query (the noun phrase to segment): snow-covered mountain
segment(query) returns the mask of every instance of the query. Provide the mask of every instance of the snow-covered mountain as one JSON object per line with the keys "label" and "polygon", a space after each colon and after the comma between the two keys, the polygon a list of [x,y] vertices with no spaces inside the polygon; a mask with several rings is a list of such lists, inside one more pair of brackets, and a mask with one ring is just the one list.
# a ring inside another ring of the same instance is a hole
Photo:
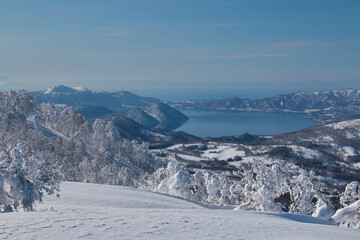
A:
{"label": "snow-covered mountain", "polygon": [[133,120],[142,125],[150,127],[154,127],[160,124],[160,122],[145,112],[138,108],[130,108],[130,109],[123,113],[121,114],[124,116]]}
{"label": "snow-covered mountain", "polygon": [[75,106],[75,110],[87,119],[92,120],[112,114],[116,112],[121,112],[122,115],[129,118],[142,125],[150,127],[156,127],[169,130],[175,129],[188,119],[184,114],[155,98],[141,97],[130,92],[126,91],[120,91],[112,93],[108,92],[90,90],[86,88],[78,87],[69,87],[60,85],[46,89],[43,91],[33,92],[29,94],[37,97],[37,103],[50,102],[57,104],[62,104],[68,106]]}
{"label": "snow-covered mountain", "polygon": [[327,91],[315,92],[298,92],[280,95],[278,96],[255,100],[245,99],[235,97],[217,100],[200,100],[186,101],[172,104],[172,106],[177,108],[200,109],[225,110],[261,111],[268,111],[279,112],[284,111],[289,112],[301,112],[306,114],[310,117],[322,123],[327,123],[352,119],[356,118],[360,118],[360,90],[348,89],[342,90]]}
{"label": "snow-covered mountain", "polygon": [[188,117],[179,111],[162,102],[157,102],[145,110],[146,113],[151,116],[155,119],[159,121],[160,123],[158,127],[171,130],[176,128],[180,126],[181,124],[189,119]]}
{"label": "snow-covered mountain", "polygon": [[115,112],[108,108],[103,106],[89,105],[78,105],[74,107],[75,111],[85,117],[85,119],[90,120],[94,120],[94,119],[110,115],[115,113]]}
{"label": "snow-covered mountain", "polygon": [[101,119],[110,124],[118,135],[119,137],[124,138],[131,140],[143,141],[150,142],[162,142],[164,143],[169,142],[184,142],[198,140],[201,138],[182,132],[171,132],[163,129],[147,127],[138,123],[131,119],[118,114],[114,114]]}
{"label": "snow-covered mountain", "polygon": [[57,86],[51,87],[43,91],[31,92],[30,95],[37,96],[37,103],[48,102],[52,102],[56,104],[64,104],[69,106],[86,105],[92,105],[103,106],[108,108],[116,112],[126,109],[130,107],[146,107],[160,100],[152,98],[145,97],[141,97],[130,92],[126,91],[120,91],[111,93],[109,92],[90,90],[86,88],[78,87],[69,87],[61,85]]}
{"label": "snow-covered mountain", "polygon": [[94,239],[98,240],[105,239],[186,239],[265,239],[269,240],[288,239],[326,240],[351,239],[360,239],[360,232],[356,229],[348,229],[335,226],[321,219],[302,215],[287,213],[262,213],[247,211],[233,211],[231,207],[222,207],[212,208],[178,198],[146,191],[142,191],[127,187],[80,183],[64,182],[60,188],[60,197],[52,196],[47,196],[43,203],[38,203],[36,212],[16,212],[1,214],[2,233],[0,239],[50,239],[54,240],[73,239]]}

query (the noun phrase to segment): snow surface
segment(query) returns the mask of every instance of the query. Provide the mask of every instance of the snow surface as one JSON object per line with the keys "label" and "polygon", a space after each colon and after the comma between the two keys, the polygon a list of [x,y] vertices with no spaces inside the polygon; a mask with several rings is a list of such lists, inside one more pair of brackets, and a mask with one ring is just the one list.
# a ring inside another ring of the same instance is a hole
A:
{"label": "snow surface", "polygon": [[356,156],[355,149],[353,147],[349,146],[345,146],[343,147],[345,159],[346,158],[349,156]]}
{"label": "snow surface", "polygon": [[178,156],[183,159],[193,161],[198,161],[207,160],[206,158],[202,158],[190,155],[180,154],[175,154]]}
{"label": "snow surface", "polygon": [[37,205],[37,212],[24,212],[2,213],[0,220],[0,239],[120,239],[254,239],[324,239],[328,240],[335,239],[360,239],[360,230],[344,228],[332,225],[323,220],[307,216],[285,213],[265,213],[246,211],[233,211],[228,208],[209,208],[178,198],[151,192],[138,190],[128,187],[66,182],[61,185],[61,197],[50,196],[46,197],[45,202]]}
{"label": "snow surface", "polygon": [[355,128],[359,126],[360,126],[360,119],[353,119],[355,120],[341,121],[343,122],[334,123],[326,125],[324,126],[328,126],[333,128],[334,129],[340,129],[351,128]]}
{"label": "snow surface", "polygon": [[87,89],[83,87],[79,86],[77,87],[71,87],[72,89],[83,92],[83,91],[87,91]]}
{"label": "snow surface", "polygon": [[312,158],[316,159],[320,158],[320,156],[319,152],[311,149],[300,146],[294,145],[288,145],[287,147],[291,148],[294,153],[298,155],[303,156],[305,158]]}
{"label": "snow surface", "polygon": [[238,145],[216,145],[216,147],[208,150],[204,151],[204,154],[202,154],[202,157],[212,159],[216,158],[220,160],[226,160],[229,158],[233,158],[236,156],[244,157],[245,155],[245,151],[239,150],[238,149]]}

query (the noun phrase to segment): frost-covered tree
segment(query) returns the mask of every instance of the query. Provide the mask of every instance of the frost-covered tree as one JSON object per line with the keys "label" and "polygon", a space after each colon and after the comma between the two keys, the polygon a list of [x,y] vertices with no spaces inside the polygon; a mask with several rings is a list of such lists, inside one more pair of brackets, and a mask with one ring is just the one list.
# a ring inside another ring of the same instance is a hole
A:
{"label": "frost-covered tree", "polygon": [[46,141],[41,133],[32,131],[26,121],[27,116],[34,113],[36,107],[34,98],[30,96],[24,91],[15,92],[14,90],[9,92],[0,92],[0,180],[0,206],[5,210],[15,209],[22,207],[26,210],[32,210],[35,201],[42,199],[43,192],[52,193],[57,189],[60,178],[57,168],[56,161],[50,157],[51,152]]}
{"label": "frost-covered tree", "polygon": [[42,155],[38,153],[31,152],[26,143],[23,144],[19,143],[14,146],[10,145],[6,151],[0,152],[0,192],[1,190],[0,197],[1,200],[0,205],[5,209],[17,209],[22,206],[25,210],[32,210],[35,201],[42,201],[43,192],[50,194],[57,190],[60,179],[60,175],[54,162],[50,161]]}
{"label": "frost-covered tree", "polygon": [[199,170],[192,174],[186,167],[170,160],[169,164],[165,167],[157,169],[154,173],[150,174],[142,187],[156,191],[185,198],[196,201],[222,205],[238,205],[237,209],[244,209],[260,211],[283,211],[304,213],[309,215],[313,214],[316,209],[322,207],[326,204],[328,200],[319,190],[319,184],[311,172],[307,172],[291,164],[280,162],[272,164],[264,164],[260,161],[255,159],[254,162],[240,165],[240,171],[233,173],[232,178],[228,177],[226,172],[220,172],[204,170]]}
{"label": "frost-covered tree", "polygon": [[346,207],[360,199],[360,186],[359,182],[355,181],[353,181],[346,186],[345,190],[341,196],[340,198],[340,202],[342,206]]}
{"label": "frost-covered tree", "polygon": [[360,186],[359,182],[355,181],[350,183],[346,186],[345,190],[340,198],[340,202],[343,207],[343,208],[337,210],[335,214],[332,217],[336,222],[342,226],[350,227],[355,228],[360,228]]}
{"label": "frost-covered tree", "polygon": [[35,99],[27,94],[26,91],[21,91],[17,92],[13,91],[8,92],[0,92],[0,147],[4,149],[10,144],[14,145],[19,141],[25,141],[27,135],[28,127],[26,123],[26,117],[34,110],[35,106]]}
{"label": "frost-covered tree", "polygon": [[360,200],[357,200],[357,201],[343,208],[337,210],[336,213],[331,218],[341,226],[349,227],[354,228],[360,229]]}
{"label": "frost-covered tree", "polygon": [[139,187],[156,191],[184,198],[195,201],[204,202],[212,204],[218,204],[222,205],[229,204],[229,193],[228,189],[231,183],[223,173],[215,173],[204,170],[198,171],[192,174],[188,171],[186,167],[171,160],[166,167],[160,168],[148,176],[145,182]]}
{"label": "frost-covered tree", "polygon": [[76,112],[73,107],[67,107],[63,108],[56,105],[52,103],[43,103],[38,106],[36,113],[35,113],[39,123],[49,128],[55,129],[63,135],[69,138],[73,138],[77,135],[81,125],[85,123],[84,117]]}
{"label": "frost-covered tree", "polygon": [[76,112],[73,107],[68,107],[61,111],[61,112],[58,118],[57,129],[61,131],[61,133],[70,138],[73,138],[78,131],[79,131],[80,127],[85,121],[84,117]]}
{"label": "frost-covered tree", "polygon": [[58,123],[58,119],[60,114],[63,109],[63,108],[60,107],[55,105],[55,104],[50,102],[48,103],[41,103],[37,108],[36,113],[35,113],[38,118],[38,122],[42,125],[53,129],[57,129]]}

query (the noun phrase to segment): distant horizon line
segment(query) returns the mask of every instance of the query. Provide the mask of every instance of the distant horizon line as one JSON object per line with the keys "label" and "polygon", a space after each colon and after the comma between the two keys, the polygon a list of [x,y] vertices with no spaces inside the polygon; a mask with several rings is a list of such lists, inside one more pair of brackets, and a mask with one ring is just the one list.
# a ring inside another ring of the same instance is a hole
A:
{"label": "distant horizon line", "polygon": [[[339,88],[331,88],[326,90],[324,89],[315,88],[311,90],[309,89],[305,90],[298,87],[299,90],[294,90],[297,88],[279,87],[222,87],[209,87],[205,88],[197,87],[186,87],[178,88],[180,87],[158,88],[141,88],[129,87],[111,91],[107,88],[94,88],[81,86],[77,85],[72,86],[64,84],[56,84],[58,85],[53,85],[46,88],[39,88],[36,90],[27,90],[26,88],[12,89],[9,90],[16,90],[14,91],[24,90],[28,92],[45,91],[51,88],[60,87],[62,86],[65,87],[80,91],[80,89],[83,89],[107,92],[129,91],[134,91],[138,90],[143,91],[165,91],[169,90],[173,91],[178,90],[180,91],[185,90],[195,91],[218,90],[234,90],[232,91],[239,90],[275,90],[273,91],[279,90],[284,91],[288,90],[288,93],[301,92],[321,92],[341,90],[360,90],[360,88],[353,87]],[[1,91],[7,91],[5,90],[0,90]]]}

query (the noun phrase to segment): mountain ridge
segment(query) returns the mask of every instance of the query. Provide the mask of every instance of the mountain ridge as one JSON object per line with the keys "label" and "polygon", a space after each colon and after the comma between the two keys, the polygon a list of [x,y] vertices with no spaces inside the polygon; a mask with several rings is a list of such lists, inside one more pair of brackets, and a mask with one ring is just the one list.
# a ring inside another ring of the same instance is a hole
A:
{"label": "mountain ridge", "polygon": [[69,87],[62,85],[58,85],[44,90],[30,93],[30,95],[37,97],[37,103],[52,102],[56,104],[63,104],[67,106],[74,106],[79,113],[83,114],[86,119],[91,121],[96,118],[103,117],[116,113],[118,113],[132,119],[141,124],[150,127],[155,127],[170,130],[172,130],[181,125],[185,121],[189,119],[179,111],[162,102],[158,99],[147,97],[142,97],[128,91],[105,92],[105,91],[90,90],[82,87]]}

